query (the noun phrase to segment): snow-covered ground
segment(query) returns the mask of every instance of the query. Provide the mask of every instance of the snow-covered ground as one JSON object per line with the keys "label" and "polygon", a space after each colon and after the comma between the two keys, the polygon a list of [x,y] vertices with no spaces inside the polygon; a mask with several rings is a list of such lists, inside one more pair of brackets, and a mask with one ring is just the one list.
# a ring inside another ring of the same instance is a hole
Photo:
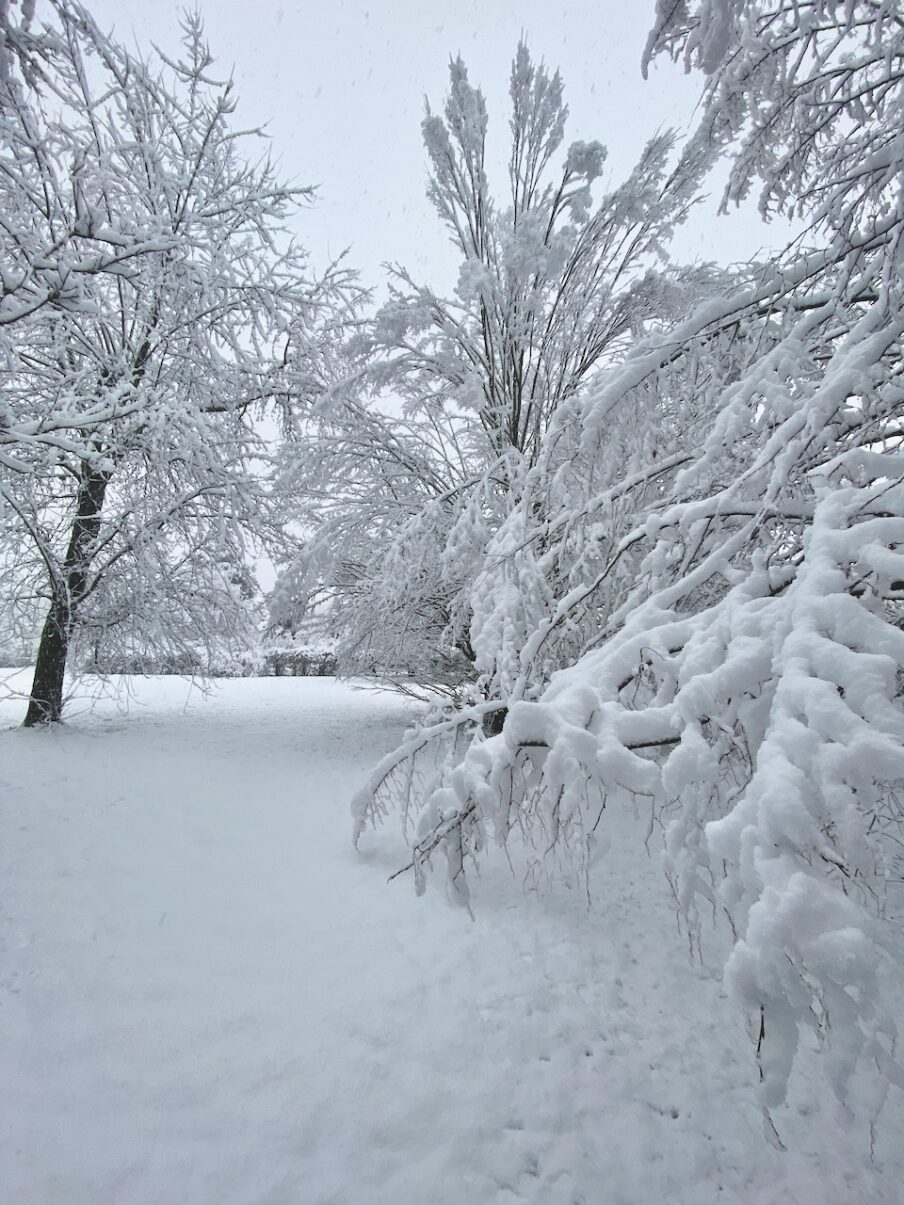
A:
{"label": "snow-covered ground", "polygon": [[870,1162],[868,1133],[840,1116],[815,1066],[798,1073],[790,1106],[775,1118],[788,1152],[767,1146],[753,1092],[750,1041],[716,981],[688,964],[657,860],[643,853],[644,824],[630,812],[608,814],[611,849],[597,871],[592,911],[579,890],[527,896],[500,859],[477,885],[474,920],[445,902],[440,886],[417,901],[407,880],[385,883],[405,851],[393,826],[351,848],[348,797],[403,730],[410,703],[320,679],[235,680],[205,697],[177,678],[139,681],[127,715],[109,698],[93,709],[73,703],[68,724],[52,731],[20,731],[21,699],[0,706],[0,923],[0,1200],[11,1205],[596,1205],[767,1205],[891,1205],[904,1199],[904,1155],[894,1150],[904,1125],[900,1094],[888,1100]]}

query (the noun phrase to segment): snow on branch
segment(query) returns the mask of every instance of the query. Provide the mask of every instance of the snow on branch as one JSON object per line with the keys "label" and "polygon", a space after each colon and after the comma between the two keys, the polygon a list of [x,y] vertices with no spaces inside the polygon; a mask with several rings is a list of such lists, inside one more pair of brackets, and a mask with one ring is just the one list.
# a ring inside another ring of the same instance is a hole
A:
{"label": "snow on branch", "polygon": [[871,1066],[885,1082],[904,1083],[895,1052],[902,966],[900,931],[904,902],[904,494],[902,361],[904,208],[904,26],[893,3],[786,0],[661,0],[646,57],[668,53],[708,75],[699,143],[733,158],[727,200],[739,200],[758,182],[763,210],[788,209],[808,219],[807,239],[767,268],[753,265],[736,280],[712,280],[709,296],[677,319],[645,333],[594,383],[555,407],[517,499],[490,538],[472,590],[470,634],[483,699],[499,707],[494,725],[466,721],[454,748],[432,742],[429,724],[410,738],[431,765],[430,781],[406,779],[402,750],[379,806],[358,816],[377,820],[392,793],[414,820],[411,865],[420,888],[438,859],[454,896],[467,904],[469,871],[493,842],[541,860],[578,862],[588,884],[593,843],[606,809],[645,796],[663,824],[666,871],[694,952],[702,955],[705,917],[724,918],[734,941],[724,976],[751,1021],[764,1110],[782,1103],[804,1030],[823,1046],[832,1086],[843,1101],[854,1070]]}

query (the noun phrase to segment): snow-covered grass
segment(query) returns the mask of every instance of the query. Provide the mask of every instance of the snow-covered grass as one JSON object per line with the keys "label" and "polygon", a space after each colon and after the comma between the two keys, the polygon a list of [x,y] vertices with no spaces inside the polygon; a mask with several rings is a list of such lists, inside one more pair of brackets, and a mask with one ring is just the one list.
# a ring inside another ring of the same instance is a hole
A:
{"label": "snow-covered grass", "polygon": [[893,1151],[904,1117],[896,1095],[881,1119],[872,1163],[864,1126],[846,1123],[811,1060],[796,1075],[789,1105],[775,1118],[788,1152],[767,1146],[755,1100],[750,1040],[716,981],[688,963],[656,855],[643,852],[644,819],[627,812],[607,814],[609,852],[596,868],[591,912],[580,890],[527,895],[499,858],[472,889],[475,921],[434,892],[416,901],[407,880],[385,881],[404,858],[404,844],[392,825],[351,849],[348,801],[371,765],[398,740],[413,704],[322,679],[231,680],[206,697],[180,679],[135,680],[128,713],[107,697],[89,709],[75,700],[68,723],[49,732],[16,729],[25,704],[11,697],[0,707],[0,1010],[0,1199],[13,1205],[585,1205],[730,1202],[736,1205],[888,1205],[901,1199],[904,1156]]}

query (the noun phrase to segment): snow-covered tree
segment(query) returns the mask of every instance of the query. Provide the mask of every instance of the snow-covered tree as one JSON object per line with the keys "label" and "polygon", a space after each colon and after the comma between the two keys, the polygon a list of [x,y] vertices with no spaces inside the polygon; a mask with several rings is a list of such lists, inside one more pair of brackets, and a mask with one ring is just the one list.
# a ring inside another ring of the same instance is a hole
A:
{"label": "snow-covered tree", "polygon": [[468,593],[471,559],[450,547],[450,529],[461,509],[461,495],[476,487],[464,424],[446,416],[391,417],[357,399],[345,397],[340,404],[333,403],[288,444],[280,481],[282,494],[299,499],[305,534],[303,547],[280,575],[270,599],[271,623],[275,629],[294,630],[299,624],[331,638],[338,636],[338,663],[342,673],[366,673],[453,687],[468,676],[473,658],[463,617],[454,613],[455,601]]}
{"label": "snow-covered tree", "polygon": [[287,417],[300,400],[317,396],[333,321],[344,322],[348,281],[340,270],[314,281],[284,227],[303,193],[283,185],[266,157],[255,159],[230,122],[235,105],[231,84],[216,82],[199,19],[186,17],[182,58],[140,60],[99,31],[87,13],[76,5],[56,3],[42,40],[52,48],[27,86],[11,72],[3,97],[3,119],[21,128],[3,173],[5,235],[1,252],[10,336],[3,347],[0,437],[5,536],[13,541],[13,600],[32,614],[35,602],[46,606],[27,725],[60,718],[65,665],[72,641],[169,649],[227,633],[245,612],[238,576],[250,546],[278,531],[279,523],[265,483],[266,448],[255,420],[268,405]]}
{"label": "snow-covered tree", "polygon": [[[382,764],[356,802],[356,835],[401,795],[413,822],[413,870],[420,886],[435,855],[442,854],[453,894],[467,902],[467,865],[493,840],[505,844],[519,834],[549,857],[567,850],[586,865],[597,826],[621,799],[645,797],[664,825],[667,871],[695,953],[700,951],[706,915],[726,918],[733,940],[725,978],[751,1021],[765,1110],[782,1102],[802,1031],[810,1029],[825,1047],[832,1084],[842,1101],[857,1066],[875,1069],[877,1105],[889,1080],[904,1087],[904,1073],[894,1057],[899,1000],[904,764],[904,397],[902,378],[904,203],[904,26],[898,5],[875,0],[699,0],[660,0],[647,56],[666,50],[707,74],[701,137],[733,155],[726,204],[759,185],[762,209],[791,211],[806,222],[806,234],[775,264],[749,270],[739,289],[720,288],[671,331],[646,337],[577,404],[552,419],[545,444],[565,454],[538,459],[526,496],[554,490],[553,509],[536,525],[527,507],[496,537],[513,589],[486,593],[487,632],[515,623],[541,573],[518,574],[518,557],[577,532],[600,548],[597,572],[538,606],[520,633],[505,697],[432,719]],[[607,463],[601,433],[639,416],[649,439],[620,476]],[[544,651],[574,630],[573,662],[550,680]],[[485,740],[482,718],[506,704],[502,732]],[[612,533],[611,507],[633,501],[624,529]],[[418,798],[417,758],[430,766],[433,787]],[[660,416],[675,406],[675,432],[662,447]],[[437,745],[449,751],[436,777]],[[568,449],[585,459],[570,469]]]}
{"label": "snow-covered tree", "polygon": [[[3,241],[0,283],[0,341],[18,337],[11,328],[46,306],[70,312],[90,303],[85,292],[94,276],[105,273],[128,274],[130,261],[148,250],[161,250],[165,244],[151,232],[118,225],[118,215],[105,214],[91,194],[98,182],[90,167],[93,136],[91,111],[83,108],[83,61],[72,56],[75,48],[90,58],[89,42],[95,37],[86,14],[60,0],[47,0],[44,6],[48,20],[36,26],[33,4],[24,4],[20,12],[5,4],[0,11],[0,138],[3,148],[1,232]],[[60,36],[65,27],[71,31],[68,37]]]}
{"label": "snow-covered tree", "polygon": [[487,166],[487,110],[460,57],[450,63],[450,89],[441,115],[428,106],[422,128],[429,164],[428,193],[460,262],[456,289],[448,296],[415,281],[401,266],[390,269],[390,297],[356,345],[363,367],[356,381],[403,404],[405,418],[397,420],[360,400],[336,401],[291,453],[291,470],[300,498],[318,498],[304,551],[279,583],[278,613],[328,600],[341,635],[340,660],[348,669],[405,668],[434,681],[473,676],[472,616],[473,584],[489,539],[522,498],[525,475],[537,462],[554,415],[640,331],[683,311],[698,274],[671,270],[663,263],[669,236],[692,204],[709,153],[700,141],[673,163],[674,137],[668,132],[651,139],[626,181],[595,199],[594,186],[603,173],[606,151],[600,142],[564,144],[567,113],[560,76],[535,63],[522,43],[512,64],[510,138],[506,186],[500,198],[492,191]]}
{"label": "snow-covered tree", "polygon": [[669,166],[675,138],[668,131],[649,141],[628,180],[594,202],[592,187],[603,173],[607,150],[600,142],[574,142],[562,153],[568,114],[560,76],[533,62],[523,42],[512,65],[509,89],[511,108],[507,189],[500,203],[491,193],[486,164],[487,112],[482,92],[471,84],[460,57],[450,64],[450,90],[441,116],[428,107],[422,128],[430,166],[428,194],[461,261],[455,295],[447,297],[416,283],[403,268],[392,270],[390,302],[379,313],[372,336],[374,349],[381,353],[381,374],[415,411],[454,404],[480,421],[491,456],[512,458],[511,474],[517,475],[521,461],[534,462],[553,413],[661,306],[662,276],[647,270],[657,266],[674,226],[682,221],[695,197],[705,156],[686,155],[674,169]]}

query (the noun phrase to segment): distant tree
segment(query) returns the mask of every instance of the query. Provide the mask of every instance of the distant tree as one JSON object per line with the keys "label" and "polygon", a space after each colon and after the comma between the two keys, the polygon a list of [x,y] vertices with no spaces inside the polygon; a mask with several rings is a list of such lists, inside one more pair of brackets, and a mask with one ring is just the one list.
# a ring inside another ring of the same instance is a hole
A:
{"label": "distant tree", "polygon": [[563,150],[567,113],[560,76],[533,62],[525,44],[519,45],[510,75],[511,137],[506,190],[498,201],[491,190],[486,163],[487,112],[482,92],[471,84],[460,57],[450,63],[450,90],[441,116],[427,107],[422,129],[430,167],[428,194],[461,261],[455,291],[449,297],[416,282],[401,266],[390,269],[390,297],[356,345],[363,365],[357,386],[402,402],[405,417],[398,421],[361,399],[337,397],[289,456],[300,498],[317,498],[303,553],[284,576],[277,597],[280,608],[330,601],[333,621],[341,631],[340,663],[351,669],[408,667],[428,678],[472,677],[471,593],[488,539],[521,500],[526,472],[537,462],[554,414],[637,336],[682,311],[699,273],[671,270],[663,263],[670,234],[692,206],[708,154],[696,143],[671,167],[675,136],[666,132],[649,141],[628,180],[595,200],[593,187],[603,173],[606,151],[600,142],[578,142]]}
{"label": "distant tree", "polygon": [[[647,55],[668,51],[707,74],[700,138],[733,154],[726,204],[759,185],[763,211],[790,210],[807,222],[807,234],[775,263],[746,271],[738,289],[721,287],[671,330],[646,336],[570,409],[558,409],[524,493],[528,503],[500,529],[493,548],[510,590],[485,589],[486,614],[474,630],[475,643],[527,612],[505,695],[430,718],[384,761],[357,800],[356,834],[399,802],[412,821],[413,871],[420,887],[438,854],[457,898],[468,901],[467,871],[493,838],[505,845],[520,834],[551,858],[566,850],[586,868],[597,827],[620,800],[645,796],[664,826],[668,874],[695,954],[701,954],[704,916],[726,917],[734,940],[725,978],[752,1024],[768,1136],[780,1142],[767,1110],[782,1102],[803,1031],[810,1030],[825,1048],[832,1086],[843,1101],[855,1069],[878,1075],[877,1103],[904,1072],[894,1053],[899,1005],[904,756],[904,398],[902,383],[904,200],[904,26],[898,5],[870,0],[700,0],[696,3],[661,0]],[[529,611],[538,574],[521,563],[569,552],[575,533],[600,551],[598,563]],[[608,455],[613,427],[629,428],[633,417],[647,433],[621,475]],[[544,661],[552,641],[566,652],[573,631],[572,661],[551,681]],[[507,707],[501,734],[484,739],[484,716]],[[678,447],[659,443],[662,417],[672,411]],[[612,507],[628,505],[625,524],[613,530]]]}
{"label": "distant tree", "polygon": [[53,52],[40,61],[29,89],[10,72],[1,97],[3,121],[19,130],[2,177],[5,235],[1,247],[6,313],[16,319],[3,351],[0,448],[6,540],[13,540],[15,603],[43,600],[46,608],[26,725],[60,719],[64,673],[73,640],[175,647],[225,633],[245,612],[236,576],[250,550],[279,531],[280,519],[264,480],[268,453],[255,419],[269,406],[290,422],[294,407],[318,393],[333,321],[341,326],[354,299],[346,274],[335,269],[321,280],[308,280],[305,258],[290,241],[284,225],[304,192],[283,186],[267,159],[249,161],[230,120],[235,105],[231,85],[215,82],[199,19],[185,18],[183,58],[141,61],[99,31],[83,8],[57,2],[43,39]]}
{"label": "distant tree", "polygon": [[469,676],[473,658],[465,618],[455,613],[456,601],[467,595],[471,560],[463,547],[457,559],[449,545],[451,529],[459,520],[464,496],[477,487],[466,425],[447,416],[394,418],[347,396],[331,405],[287,446],[279,485],[284,495],[295,499],[304,533],[302,548],[282,571],[270,598],[271,624],[277,629],[292,631],[302,627],[338,641],[338,665],[343,673],[372,673],[454,687]]}

